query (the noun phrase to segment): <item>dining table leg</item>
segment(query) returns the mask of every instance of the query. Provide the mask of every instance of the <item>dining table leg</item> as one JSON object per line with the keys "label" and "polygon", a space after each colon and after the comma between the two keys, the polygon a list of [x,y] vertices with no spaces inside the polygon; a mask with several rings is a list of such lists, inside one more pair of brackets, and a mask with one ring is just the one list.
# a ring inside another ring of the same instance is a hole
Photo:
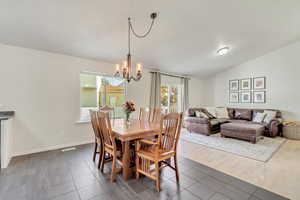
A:
{"label": "dining table leg", "polygon": [[123,157],[122,161],[123,165],[123,178],[124,180],[128,180],[130,173],[130,151],[129,144],[130,146],[129,142],[130,143],[129,141],[126,141],[122,144],[124,145],[123,148],[124,152],[123,153]]}

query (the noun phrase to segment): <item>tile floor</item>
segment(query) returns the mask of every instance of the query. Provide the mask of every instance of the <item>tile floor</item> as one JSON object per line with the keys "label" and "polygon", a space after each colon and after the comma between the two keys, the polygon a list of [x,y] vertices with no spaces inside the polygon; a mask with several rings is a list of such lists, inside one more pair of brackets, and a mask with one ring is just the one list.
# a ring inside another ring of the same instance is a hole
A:
{"label": "tile floor", "polygon": [[149,199],[192,200],[196,199],[207,200],[280,200],[287,199],[278,195],[248,183],[186,158],[182,157],[179,158],[180,184],[176,185],[175,173],[169,169],[164,169],[162,173],[162,178],[161,193],[156,193],[154,181],[144,177],[137,180],[133,178],[125,182],[119,174],[116,183],[110,183],[110,167],[106,165],[104,174],[98,171],[97,167],[92,161],[92,157],[93,145],[83,145],[77,147],[76,151],[62,152],[59,150],[33,154],[14,158],[8,168],[1,171],[0,178],[0,199],[3,200],[133,200],[141,199],[145,200]]}

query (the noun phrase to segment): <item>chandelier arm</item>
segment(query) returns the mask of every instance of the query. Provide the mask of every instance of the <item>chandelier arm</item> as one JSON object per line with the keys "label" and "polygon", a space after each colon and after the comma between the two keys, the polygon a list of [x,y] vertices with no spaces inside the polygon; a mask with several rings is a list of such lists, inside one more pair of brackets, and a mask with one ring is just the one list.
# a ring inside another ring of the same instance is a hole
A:
{"label": "chandelier arm", "polygon": [[142,35],[136,33],[130,20],[130,17],[129,20],[129,25],[133,34],[138,38],[145,38],[148,34],[149,36],[149,34],[151,31],[154,24],[154,20],[156,19],[152,19],[152,21],[147,31],[143,34],[140,34]]}
{"label": "chandelier arm", "polygon": [[132,76],[130,77],[128,81],[129,83],[131,80],[138,81],[141,79],[142,75],[136,77]]}

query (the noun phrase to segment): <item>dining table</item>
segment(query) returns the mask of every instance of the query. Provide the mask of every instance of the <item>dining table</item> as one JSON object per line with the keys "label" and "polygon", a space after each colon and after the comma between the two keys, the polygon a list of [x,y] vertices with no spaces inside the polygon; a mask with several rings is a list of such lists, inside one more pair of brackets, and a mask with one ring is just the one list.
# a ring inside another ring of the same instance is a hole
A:
{"label": "dining table", "polygon": [[115,119],[111,120],[112,131],[116,138],[122,142],[122,152],[123,150],[122,163],[123,163],[122,170],[123,179],[127,181],[129,177],[132,172],[131,161],[130,156],[131,158],[130,151],[130,144],[133,144],[136,140],[145,138],[158,135],[160,131],[160,122],[150,122],[145,120],[131,119],[128,122],[124,119]]}

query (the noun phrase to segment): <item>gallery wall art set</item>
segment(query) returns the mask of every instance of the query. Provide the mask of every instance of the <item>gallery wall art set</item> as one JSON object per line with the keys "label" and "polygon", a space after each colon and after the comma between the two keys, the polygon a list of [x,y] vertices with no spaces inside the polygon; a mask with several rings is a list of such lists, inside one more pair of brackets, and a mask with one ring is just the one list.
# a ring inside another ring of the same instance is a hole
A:
{"label": "gallery wall art set", "polygon": [[229,80],[229,103],[265,103],[266,101],[266,77],[256,77],[252,78],[238,79],[233,80]]}

